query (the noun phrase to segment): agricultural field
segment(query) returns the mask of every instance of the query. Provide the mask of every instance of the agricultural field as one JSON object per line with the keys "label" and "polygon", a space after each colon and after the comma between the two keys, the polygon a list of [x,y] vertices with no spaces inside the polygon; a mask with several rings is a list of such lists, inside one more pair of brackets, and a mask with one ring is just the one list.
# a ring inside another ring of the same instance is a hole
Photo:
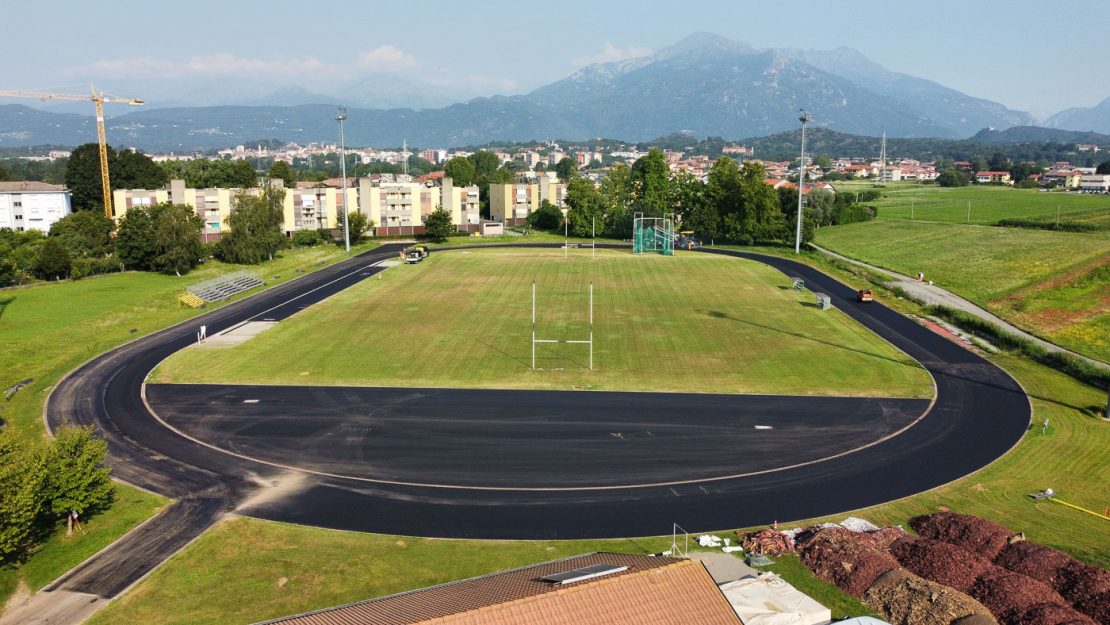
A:
{"label": "agricultural field", "polygon": [[[687,253],[668,258],[602,250],[593,261],[588,250],[576,250],[565,260],[562,250],[493,249],[435,253],[420,265],[395,267],[355,286],[238,346],[219,348],[191,348],[174,355],[156,370],[152,382],[359,385],[447,387],[573,389],[921,397],[933,394],[932,382],[920,366],[839,311],[819,311],[811,293],[792,291],[789,279],[774,269],[755,262]],[[589,371],[587,345],[537,344],[536,370],[531,369],[531,282],[537,285],[537,337],[578,341],[588,336],[588,288],[594,284],[594,371]]]}
{"label": "agricultural field", "polygon": [[1090,357],[1110,362],[1110,282],[1105,278],[1110,257],[1110,235],[1106,232],[1067,232],[918,221],[883,217],[882,211],[878,219],[868,222],[819,229],[815,243],[849,257],[909,275],[922,271],[930,281],[976,303],[1032,333]]}
{"label": "agricultural field", "polygon": [[[885,197],[870,203],[878,208],[880,218],[985,225],[994,225],[1000,220],[1010,218],[1029,219],[1054,223],[1058,213],[1061,222],[1080,222],[1110,226],[1110,196],[1081,194],[1061,191],[1043,192],[1036,189],[1020,189],[1002,186],[974,185],[957,188],[947,188],[913,182],[890,183],[879,189]],[[876,188],[870,182],[834,182],[839,191],[851,193]]]}

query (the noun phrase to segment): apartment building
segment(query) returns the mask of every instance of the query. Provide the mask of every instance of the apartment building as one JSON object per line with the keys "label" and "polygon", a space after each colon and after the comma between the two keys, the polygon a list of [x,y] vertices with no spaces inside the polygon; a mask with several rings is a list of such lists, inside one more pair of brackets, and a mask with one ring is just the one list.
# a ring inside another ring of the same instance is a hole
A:
{"label": "apartment building", "polygon": [[521,223],[545,201],[561,208],[565,206],[566,188],[564,184],[548,176],[541,176],[533,182],[509,184],[491,184],[489,192],[490,198],[490,213],[492,219],[511,225],[517,225]]}
{"label": "apartment building", "polygon": [[10,228],[17,231],[38,230],[46,233],[55,222],[72,213],[71,192],[63,186],[39,182],[21,181],[17,182],[0,182],[0,228]]}

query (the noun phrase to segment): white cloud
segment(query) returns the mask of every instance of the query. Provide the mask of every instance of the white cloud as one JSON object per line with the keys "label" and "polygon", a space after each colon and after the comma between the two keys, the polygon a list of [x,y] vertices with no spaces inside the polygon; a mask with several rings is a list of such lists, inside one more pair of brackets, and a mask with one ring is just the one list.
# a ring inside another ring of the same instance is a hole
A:
{"label": "white cloud", "polygon": [[261,78],[291,78],[308,76],[328,76],[353,72],[398,72],[418,68],[419,64],[413,55],[391,45],[384,45],[358,55],[350,62],[328,63],[311,56],[298,56],[263,59],[239,56],[228,53],[194,56],[182,61],[162,60],[147,56],[96,61],[90,64],[71,68],[70,73],[76,75],[90,75],[100,78],[168,78],[198,76],[239,76]]}
{"label": "white cloud", "polygon": [[586,55],[573,58],[571,62],[576,66],[581,66],[598,63],[614,62],[646,56],[652,53],[652,48],[632,46],[621,48],[613,45],[610,41],[605,41],[600,52],[590,55]]}

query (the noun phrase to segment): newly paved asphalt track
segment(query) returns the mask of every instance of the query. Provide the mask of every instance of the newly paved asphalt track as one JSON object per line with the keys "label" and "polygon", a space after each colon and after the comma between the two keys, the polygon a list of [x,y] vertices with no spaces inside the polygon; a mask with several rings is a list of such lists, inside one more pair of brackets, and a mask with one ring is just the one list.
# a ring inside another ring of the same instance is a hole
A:
{"label": "newly paved asphalt track", "polygon": [[[737,397],[732,431],[727,408],[722,403],[687,433],[670,421],[689,418],[691,396],[652,396],[652,414],[627,414],[608,393],[561,393],[502,395],[494,391],[434,391],[408,409],[379,414],[388,435],[368,449],[386,457],[369,457],[362,445],[373,438],[355,432],[354,443],[336,441],[337,434],[375,425],[368,409],[361,418],[355,409],[412,389],[346,390],[355,407],[343,412],[343,389],[310,396],[324,399],[314,408],[303,392],[275,389],[259,398],[259,412],[209,404],[209,419],[183,419],[192,402],[263,393],[255,387],[197,388],[195,398],[169,387],[148,387],[150,399],[185,436],[159,421],[148,410],[141,393],[146,375],[160,360],[192,343],[198,325],[206,323],[210,335],[246,320],[281,320],[379,271],[371,264],[396,255],[396,247],[386,247],[334,265],[108,352],[79,368],[57,386],[46,407],[51,428],[65,422],[95,425],[109,443],[109,461],[117,478],[178,500],[180,508],[157,519],[187,538],[200,532],[226,508],[263,518],[345,529],[428,536],[499,538],[567,538],[640,536],[667,534],[675,521],[692,532],[830,514],[895,499],[941,485],[979,469],[1009,450],[1023,435],[1031,418],[1028,399],[1014,380],[997,366],[880,304],[857,305],[852,289],[813,269],[786,259],[724,250],[705,252],[760,261],[805,280],[808,289],[829,294],[836,306],[922,363],[936,380],[937,396],[926,414],[896,436],[881,439],[921,411],[920,405],[887,400],[885,417],[877,417],[875,399],[837,407],[836,399],[761,398],[781,404],[758,406],[753,398]],[[542,420],[569,415],[575,401],[614,409],[602,421],[584,428]],[[291,471],[284,468],[333,469],[298,475],[295,488],[266,490],[258,485],[286,481]],[[825,460],[769,472],[754,472],[813,459],[869,441],[871,446]],[[762,449],[753,426],[777,414],[784,430],[771,430]],[[843,419],[843,430],[823,438],[803,426],[820,427],[824,419]],[[429,434],[464,412],[476,418],[449,426],[457,443]],[[494,453],[495,448],[513,445],[513,432],[520,432],[526,452]],[[642,433],[659,429],[674,438],[670,446],[652,442]],[[729,433],[716,442],[697,434],[699,426]],[[78,575],[64,583],[95,594],[99,591]],[[573,459],[558,455],[579,442],[586,452]],[[789,426],[800,436],[794,443],[781,436]],[[314,423],[288,417],[300,414],[322,418]],[[519,418],[509,430],[514,396]],[[416,418],[438,422],[434,428],[419,425]],[[261,427],[267,413],[273,417],[273,428]],[[722,402],[721,396],[703,396],[701,401]],[[554,437],[550,448],[541,444],[546,434]],[[309,440],[296,454],[298,438]],[[145,548],[139,535],[133,549]]]}

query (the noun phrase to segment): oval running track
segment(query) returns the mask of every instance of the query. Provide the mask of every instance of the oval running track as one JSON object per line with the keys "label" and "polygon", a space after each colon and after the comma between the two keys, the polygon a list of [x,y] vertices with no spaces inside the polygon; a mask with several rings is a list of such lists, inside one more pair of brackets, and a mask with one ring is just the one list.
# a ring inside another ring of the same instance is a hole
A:
{"label": "oval running track", "polygon": [[[943,485],[986,466],[1012,448],[1026,431],[1032,414],[1029,401],[1021,387],[998,366],[881,304],[857,305],[853,289],[804,264],[777,257],[719,249],[700,251],[765,263],[790,276],[802,277],[810,290],[831,295],[833,305],[919,361],[936,380],[936,399],[925,415],[899,434],[861,450],[812,464],[766,473],[670,486],[546,491],[468,489],[386,484],[315,475],[290,476],[282,470],[200,444],[168,429],[149,410],[142,393],[147,374],[163,359],[192,343],[200,323],[208,325],[209,336],[248,320],[281,320],[382,270],[373,264],[396,256],[399,245],[386,245],[116,348],[82,365],[59,383],[48,400],[45,417],[51,430],[63,423],[92,424],[108,442],[110,465],[117,479],[177,500],[178,517],[190,519],[174,529],[182,541],[198,534],[226,509],[261,518],[333,528],[419,536],[514,539],[631,537],[667,534],[675,523],[695,532],[827,515],[889,501]],[[297,485],[287,489],[258,487],[275,481]],[[561,247],[557,244],[508,244],[512,246]]]}

